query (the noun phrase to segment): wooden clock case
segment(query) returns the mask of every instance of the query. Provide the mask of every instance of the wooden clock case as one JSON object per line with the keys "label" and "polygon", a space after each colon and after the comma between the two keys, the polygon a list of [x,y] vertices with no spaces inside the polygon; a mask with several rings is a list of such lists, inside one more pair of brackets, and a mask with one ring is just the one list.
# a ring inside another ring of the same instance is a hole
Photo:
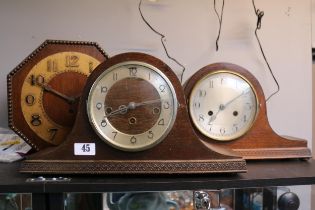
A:
{"label": "wooden clock case", "polygon": [[266,108],[266,103],[263,91],[257,79],[247,70],[237,65],[229,63],[214,63],[202,68],[191,77],[185,84],[184,90],[187,100],[195,84],[207,74],[220,70],[227,70],[236,72],[246,78],[252,85],[257,95],[258,103],[258,113],[252,126],[246,134],[236,139],[229,141],[219,141],[211,139],[202,134],[194,125],[194,128],[196,133],[199,137],[201,139],[209,145],[222,147],[223,148],[230,149],[245,159],[273,159],[296,158],[311,158],[311,153],[307,146],[307,141],[293,138],[290,139],[280,136],[274,132],[269,123],[268,120]]}
{"label": "wooden clock case", "polygon": [[[89,77],[83,92],[80,103],[75,124],[72,131],[64,143],[59,146],[40,151],[29,157],[22,163],[21,172],[27,173],[64,174],[193,174],[216,173],[245,172],[246,168],[245,160],[225,151],[220,151],[205,145],[194,132],[189,119],[186,102],[185,101],[183,89],[178,79],[171,69],[164,63],[153,56],[141,53],[124,53],[113,57],[99,65],[92,73]],[[102,72],[111,66],[126,61],[145,62],[161,70],[169,79],[173,85],[175,90],[178,102],[177,116],[174,124],[168,135],[157,145],[152,148],[138,152],[127,152],[116,149],[103,142],[94,131],[89,122],[87,114],[87,99],[91,88],[94,82]],[[74,155],[74,143],[95,143],[96,152],[95,156],[82,156]]]}
{"label": "wooden clock case", "polygon": [[[22,138],[36,151],[48,147],[52,145],[42,139],[30,128],[23,115],[21,105],[21,98],[22,86],[24,81],[31,70],[36,64],[48,56],[52,55],[56,53],[65,52],[77,52],[85,54],[90,56],[96,59],[100,62],[102,62],[108,58],[107,54],[105,52],[97,43],[93,42],[76,41],[56,40],[47,40],[42,44],[35,50],[26,58],[13,70],[9,73],[7,77],[8,105],[8,123],[10,128],[14,131]],[[48,106],[56,106],[56,103],[49,103]],[[69,83],[70,86],[74,84]],[[73,85],[72,87],[69,89],[73,89]]]}

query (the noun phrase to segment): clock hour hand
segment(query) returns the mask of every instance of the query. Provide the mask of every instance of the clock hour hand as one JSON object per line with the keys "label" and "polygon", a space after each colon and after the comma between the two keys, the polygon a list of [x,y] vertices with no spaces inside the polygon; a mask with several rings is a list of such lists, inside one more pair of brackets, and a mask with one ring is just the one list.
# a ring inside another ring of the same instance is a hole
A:
{"label": "clock hour hand", "polygon": [[128,110],[128,106],[122,105],[120,105],[118,109],[115,110],[110,112],[111,113],[105,114],[104,118],[105,118],[118,114],[123,114],[127,112]]}
{"label": "clock hour hand", "polygon": [[42,83],[37,83],[38,85],[42,87],[45,91],[50,92],[63,99],[67,101],[69,104],[73,104],[74,103],[76,99],[72,97],[66,95],[52,88],[50,85]]}
{"label": "clock hour hand", "polygon": [[218,111],[213,115],[210,117],[209,124],[215,120],[220,111],[224,110],[225,106],[224,108],[224,105],[220,104]]}

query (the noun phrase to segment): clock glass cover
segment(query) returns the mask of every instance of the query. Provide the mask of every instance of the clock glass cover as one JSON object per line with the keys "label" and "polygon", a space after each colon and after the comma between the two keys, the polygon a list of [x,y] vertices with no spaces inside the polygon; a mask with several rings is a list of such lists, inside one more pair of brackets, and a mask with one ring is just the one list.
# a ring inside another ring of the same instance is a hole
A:
{"label": "clock glass cover", "polygon": [[245,134],[251,127],[256,117],[258,110],[258,103],[256,94],[254,88],[246,78],[236,72],[224,70],[219,70],[207,74],[194,85],[189,97],[189,112],[194,125],[202,134],[212,139],[222,141],[227,141],[235,139]]}
{"label": "clock glass cover", "polygon": [[171,83],[164,73],[157,68],[144,62],[134,61],[127,61],[112,66],[107,69],[96,79],[91,88],[87,102],[88,115],[91,125],[103,141],[116,148],[125,151],[138,151],[145,150],[152,147],[161,142],[171,129],[176,117],[177,109],[177,101],[175,91]]}

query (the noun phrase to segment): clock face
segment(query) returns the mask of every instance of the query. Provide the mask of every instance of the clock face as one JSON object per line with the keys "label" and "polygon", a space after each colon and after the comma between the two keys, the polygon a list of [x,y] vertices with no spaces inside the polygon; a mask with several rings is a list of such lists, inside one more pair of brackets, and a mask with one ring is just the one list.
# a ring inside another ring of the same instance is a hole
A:
{"label": "clock face", "polygon": [[79,99],[89,73],[101,62],[93,57],[83,53],[77,52],[59,52],[48,56],[41,60],[33,66],[23,81],[21,93],[21,107],[24,118],[30,128],[43,140],[51,144],[56,145],[60,144],[65,138],[70,131],[75,119]]}
{"label": "clock face", "polygon": [[194,85],[189,97],[189,112],[194,125],[202,134],[214,140],[227,141],[235,139],[245,134],[251,127],[256,117],[258,110],[258,103],[256,94],[254,88],[246,78],[232,71],[222,70],[218,70],[205,75]]}
{"label": "clock face", "polygon": [[178,104],[174,88],[169,80],[163,72],[157,68],[144,62],[134,61],[129,61],[116,64],[105,70],[95,81],[90,91],[87,102],[88,115],[91,125],[103,141],[116,148],[125,151],[138,151],[145,150],[154,146],[164,139],[172,127],[176,117],[177,109]]}

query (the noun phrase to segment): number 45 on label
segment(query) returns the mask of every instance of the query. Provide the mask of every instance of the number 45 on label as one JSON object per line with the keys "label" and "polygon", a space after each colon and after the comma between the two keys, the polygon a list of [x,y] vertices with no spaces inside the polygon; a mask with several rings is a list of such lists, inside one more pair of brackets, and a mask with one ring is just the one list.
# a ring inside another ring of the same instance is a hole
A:
{"label": "number 45 on label", "polygon": [[74,146],[74,155],[92,155],[94,156],[96,152],[95,151],[95,143],[75,143]]}

